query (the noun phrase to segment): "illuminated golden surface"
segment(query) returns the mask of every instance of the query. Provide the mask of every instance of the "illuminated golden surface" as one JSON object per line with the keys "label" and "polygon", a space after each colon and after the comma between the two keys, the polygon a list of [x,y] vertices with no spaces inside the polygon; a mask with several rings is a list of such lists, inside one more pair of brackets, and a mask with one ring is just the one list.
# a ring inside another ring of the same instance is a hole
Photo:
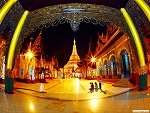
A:
{"label": "illuminated golden surface", "polygon": [[[20,92],[26,93],[33,96],[37,96],[43,98],[43,97],[56,99],[67,100],[78,100],[91,99],[107,97],[122,93],[123,92],[127,91],[131,88],[120,88],[112,86],[112,84],[108,83],[103,83],[102,88],[103,90],[107,92],[107,95],[100,91],[100,90],[97,92],[89,93],[89,88],[90,84],[88,83],[93,82],[93,83],[97,82],[98,84],[97,80],[87,80],[76,78],[66,78],[68,79],[63,79],[47,80],[48,83],[45,83],[29,84],[17,82],[14,83],[15,87],[20,88],[22,89],[17,89],[17,91],[22,91]],[[31,89],[29,90],[23,90],[25,89]],[[45,93],[39,93],[41,92],[47,92]],[[133,89],[136,87],[132,87]]]}
{"label": "illuminated golden surface", "polygon": [[68,62],[67,63],[66,65],[65,63],[64,69],[64,73],[69,73],[67,72],[72,73],[72,69],[73,67],[75,71],[78,66],[77,65],[77,64],[80,60],[80,58],[77,52],[76,43],[75,39],[74,38],[74,42],[71,56],[70,57]]}
{"label": "illuminated golden surface", "polygon": [[2,8],[0,11],[0,24],[1,24],[4,18],[10,9],[17,0],[9,0]]}
{"label": "illuminated golden surface", "polygon": [[25,11],[20,20],[18,24],[12,39],[11,42],[9,49],[8,57],[7,62],[6,68],[8,69],[12,69],[12,64],[15,50],[16,45],[20,34],[22,28],[25,20],[29,12],[30,11]]}
{"label": "illuminated golden surface", "polygon": [[144,0],[134,0],[140,7],[143,11],[147,17],[150,22],[150,7],[146,4]]}
{"label": "illuminated golden surface", "polygon": [[[44,88],[47,93],[41,93],[33,91],[27,90],[19,89],[15,89],[17,90],[16,94],[12,95],[4,93],[2,89],[0,89],[0,103],[1,101],[0,108],[0,113],[133,113],[132,110],[138,110],[136,109],[145,110],[150,110],[150,105],[149,107],[150,99],[149,95],[150,93],[150,89],[143,91],[138,91],[136,90],[122,94],[123,90],[122,91],[120,90],[124,88],[116,87],[114,87],[110,84],[104,83],[102,86],[103,90],[107,90],[107,92],[111,92],[111,93],[115,94],[119,93],[121,95],[115,96],[109,97],[109,98],[101,98],[101,96],[105,95],[105,97],[109,96],[107,95],[109,94],[105,94],[99,92],[89,93],[86,92],[89,85],[89,82],[93,82],[96,80],[68,79],[57,79],[53,80],[49,80],[47,81],[48,83],[27,84],[23,83],[15,83],[15,87],[20,87],[28,89],[33,89],[39,91],[40,89],[40,85],[43,84]],[[65,100],[60,99],[64,96],[72,101]],[[76,89],[78,89],[79,93],[76,93]],[[74,85],[78,83],[79,83],[77,87]],[[87,99],[83,99],[86,97],[91,97]],[[43,96],[43,98],[36,98],[38,97],[42,96],[41,97]],[[24,93],[17,92],[20,91]],[[30,95],[34,95],[35,96],[30,96]]]}
{"label": "illuminated golden surface", "polygon": [[124,8],[121,8],[121,12],[122,12],[127,23],[129,27],[135,42],[138,54],[140,65],[141,67],[145,66],[145,58],[142,45],[140,39],[140,38],[136,29],[130,17]]}

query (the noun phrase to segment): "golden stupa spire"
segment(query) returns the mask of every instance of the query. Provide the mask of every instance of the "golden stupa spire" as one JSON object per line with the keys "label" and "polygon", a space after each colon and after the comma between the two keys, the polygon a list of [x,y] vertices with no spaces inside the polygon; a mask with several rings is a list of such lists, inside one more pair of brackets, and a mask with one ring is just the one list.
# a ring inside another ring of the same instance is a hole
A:
{"label": "golden stupa spire", "polygon": [[73,40],[74,43],[72,53],[73,54],[77,55],[76,42],[74,37],[74,42]]}
{"label": "golden stupa spire", "polygon": [[64,72],[72,72],[72,68],[73,69],[75,70],[77,68],[77,64],[80,60],[80,56],[79,58],[76,47],[76,42],[74,37],[73,46],[73,48],[72,53],[70,57],[68,62],[67,63],[64,67],[65,71],[64,69]]}

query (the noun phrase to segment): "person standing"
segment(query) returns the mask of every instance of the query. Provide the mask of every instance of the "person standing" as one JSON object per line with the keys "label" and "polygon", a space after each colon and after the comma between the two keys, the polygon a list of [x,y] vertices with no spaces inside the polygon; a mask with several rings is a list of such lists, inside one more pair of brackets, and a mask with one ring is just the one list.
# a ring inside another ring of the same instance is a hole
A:
{"label": "person standing", "polygon": [[96,93],[98,90],[98,86],[96,82],[95,83],[95,89]]}
{"label": "person standing", "polygon": [[102,79],[100,77],[99,82],[99,89],[102,90]]}

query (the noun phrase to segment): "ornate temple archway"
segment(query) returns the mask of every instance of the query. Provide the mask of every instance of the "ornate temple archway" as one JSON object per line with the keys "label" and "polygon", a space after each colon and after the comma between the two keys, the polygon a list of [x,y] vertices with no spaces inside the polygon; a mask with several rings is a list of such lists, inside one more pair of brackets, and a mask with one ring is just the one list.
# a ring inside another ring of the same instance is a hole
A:
{"label": "ornate temple archway", "polygon": [[[12,63],[17,55],[17,54],[21,47],[21,45],[24,39],[31,33],[37,30],[37,29],[41,29],[44,27],[54,26],[58,24],[62,24],[66,22],[70,24],[73,31],[75,31],[78,29],[80,22],[84,22],[88,23],[91,22],[94,24],[98,24],[110,26],[115,23],[121,31],[128,34],[131,38],[132,42],[136,45],[134,50],[137,50],[140,66],[142,68],[144,68],[145,64],[145,50],[143,53],[144,44],[142,39],[143,35],[142,31],[139,29],[129,32],[134,28],[130,22],[131,21],[129,15],[126,13],[126,9],[127,10],[136,26],[136,28],[140,28],[140,24],[135,24],[137,23],[141,23],[140,21],[150,28],[147,18],[145,18],[145,14],[142,11],[143,8],[138,7],[139,6],[133,1],[129,1],[127,5],[126,4],[125,11],[123,8],[121,11],[115,8],[112,8],[107,6],[91,4],[69,3],[71,4],[61,4],[53,6],[50,6],[35,10],[30,12],[24,10],[18,1],[11,9],[2,23],[0,30],[0,32],[4,31],[5,28],[8,27],[10,28],[10,33],[6,46],[6,56],[8,56],[7,65],[7,71],[6,76],[10,77],[10,73],[12,68],[13,63]],[[18,28],[16,33],[15,29],[17,27],[20,18],[24,11],[25,11],[25,14],[21,24],[22,24],[23,28]],[[9,55],[9,51],[13,50],[8,49],[11,48],[11,43],[13,43],[13,38],[14,40],[14,55],[13,52],[11,54],[12,56]],[[5,0],[1,2],[1,4],[5,4]],[[139,38],[138,34],[138,32],[140,36],[140,40]],[[138,0],[134,0],[137,2],[138,4]],[[126,22],[124,18],[124,16],[126,18]],[[128,24],[130,29],[129,31],[128,26]],[[9,57],[11,57],[11,58],[9,61]],[[16,2],[16,0],[13,1]],[[134,9],[136,7],[138,8]],[[139,15],[140,12],[140,17]],[[133,34],[133,39],[132,37]]]}
{"label": "ornate temple archway", "polygon": [[122,50],[120,54],[120,58],[121,70],[122,75],[123,73],[123,78],[129,78],[130,76],[130,64],[129,60],[128,53],[126,50]]}
{"label": "ornate temple archway", "polygon": [[108,75],[108,63],[106,59],[104,62],[104,75]]}
{"label": "ornate temple archway", "polygon": [[110,74],[113,75],[117,75],[117,65],[115,56],[113,56],[115,55],[111,56],[110,61]]}

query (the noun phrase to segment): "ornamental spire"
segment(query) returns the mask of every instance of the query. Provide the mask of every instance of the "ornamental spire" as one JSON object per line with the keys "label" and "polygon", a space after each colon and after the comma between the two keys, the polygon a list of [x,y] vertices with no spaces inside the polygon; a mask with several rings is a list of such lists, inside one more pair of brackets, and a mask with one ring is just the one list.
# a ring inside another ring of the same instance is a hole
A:
{"label": "ornamental spire", "polygon": [[34,42],[32,46],[32,51],[36,52],[34,53],[39,55],[42,54],[43,54],[43,50],[42,39],[42,30],[41,30],[38,36]]}
{"label": "ornamental spire", "polygon": [[77,54],[76,44],[75,37],[73,42],[74,42],[72,53],[73,54],[77,55],[75,54]]}

